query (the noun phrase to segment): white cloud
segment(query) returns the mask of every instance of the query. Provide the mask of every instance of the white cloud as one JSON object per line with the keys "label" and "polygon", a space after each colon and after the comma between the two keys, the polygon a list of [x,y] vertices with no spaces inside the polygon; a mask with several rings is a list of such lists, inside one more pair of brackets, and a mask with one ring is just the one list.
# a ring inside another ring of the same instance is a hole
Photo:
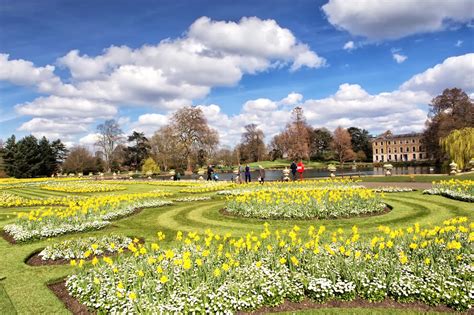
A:
{"label": "white cloud", "polygon": [[47,117],[55,117],[58,119],[65,117],[87,118],[91,117],[100,118],[111,118],[117,114],[117,109],[112,105],[104,102],[96,101],[92,101],[87,99],[75,98],[68,98],[53,96],[47,97],[40,97],[31,102],[17,105],[16,108],[17,113],[24,115]]}
{"label": "white cloud", "polygon": [[346,50],[350,51],[355,49],[356,48],[354,43],[353,41],[349,41],[345,43],[343,47],[344,50]]}
{"label": "white cloud", "polygon": [[96,142],[97,142],[99,138],[99,134],[95,133],[90,133],[85,136],[80,138],[79,140],[79,144],[82,145],[89,147],[94,146]]}
{"label": "white cloud", "polygon": [[450,88],[455,87],[460,88],[469,93],[474,91],[474,53],[470,53],[464,55],[447,58],[443,62],[432,67],[421,73],[415,75],[400,86],[402,90],[425,91],[433,95],[439,94],[446,88]]}
{"label": "white cloud", "polygon": [[394,39],[400,38],[414,34],[439,31],[446,29],[449,24],[456,23],[469,23],[474,17],[474,12],[472,0],[451,0],[447,1],[431,0],[425,0],[421,1],[415,0],[391,1],[369,0],[330,0],[327,4],[323,5],[322,9],[326,15],[329,22],[336,27],[347,31],[354,35],[366,37],[373,40]]}
{"label": "white cloud", "polygon": [[408,57],[405,55],[404,55],[397,53],[392,53],[392,56],[395,61],[399,64],[403,63]]}
{"label": "white cloud", "polygon": [[303,98],[303,95],[298,93],[292,92],[288,95],[288,96],[279,101],[278,104],[293,106],[301,102]]}
{"label": "white cloud", "polygon": [[59,138],[65,141],[72,139],[73,137],[87,132],[90,125],[93,121],[93,119],[76,120],[77,119],[65,119],[57,120],[59,119],[39,118],[34,118],[22,124],[17,130],[29,132],[34,135],[38,137],[44,136],[50,139]]}
{"label": "white cloud", "polygon": [[244,104],[243,109],[245,112],[264,111],[272,111],[276,109],[277,108],[277,104],[269,99],[263,98],[258,98],[260,99],[250,100],[248,101]]}
{"label": "white cloud", "polygon": [[457,47],[461,47],[463,43],[463,41],[461,40],[457,40],[456,44],[454,45]]}

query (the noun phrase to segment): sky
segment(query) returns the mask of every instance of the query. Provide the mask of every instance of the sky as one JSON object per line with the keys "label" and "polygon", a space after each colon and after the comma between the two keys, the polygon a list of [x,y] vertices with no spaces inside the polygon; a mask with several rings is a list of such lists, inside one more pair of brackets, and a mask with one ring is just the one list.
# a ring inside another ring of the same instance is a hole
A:
{"label": "sky", "polygon": [[168,121],[173,112],[184,106],[193,105],[202,108],[211,127],[218,130],[222,146],[235,146],[246,124],[255,123],[264,131],[267,143],[290,122],[293,107],[301,106],[310,125],[334,130],[337,126],[365,128],[375,135],[389,129],[396,133],[422,131],[427,117],[430,101],[446,88],[459,87],[474,99],[474,0],[351,0],[255,0],[249,1],[211,0],[199,1],[52,0],[35,1],[0,0],[0,140],[14,134],[20,137],[31,134],[38,137],[59,138],[68,145],[92,145],[96,138],[96,126],[108,119],[116,119],[126,135],[135,130],[150,136]]}

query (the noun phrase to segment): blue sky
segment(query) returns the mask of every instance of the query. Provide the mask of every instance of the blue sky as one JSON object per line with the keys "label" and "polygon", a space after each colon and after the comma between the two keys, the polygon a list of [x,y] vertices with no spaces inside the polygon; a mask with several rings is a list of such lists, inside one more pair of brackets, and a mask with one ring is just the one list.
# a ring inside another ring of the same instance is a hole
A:
{"label": "blue sky", "polygon": [[6,139],[10,134],[61,137],[68,145],[94,143],[95,126],[106,119],[118,118],[124,131],[140,130],[150,135],[166,122],[170,114],[179,107],[192,104],[201,106],[211,125],[220,132],[222,145],[235,145],[245,124],[256,123],[264,130],[268,140],[284,127],[294,106],[303,106],[309,123],[316,127],[359,126],[375,134],[390,128],[396,132],[421,131],[425,120],[429,101],[447,87],[461,87],[472,97],[474,90],[474,4],[472,0],[381,1],[375,0],[271,1],[24,1],[0,0],[0,138]]}

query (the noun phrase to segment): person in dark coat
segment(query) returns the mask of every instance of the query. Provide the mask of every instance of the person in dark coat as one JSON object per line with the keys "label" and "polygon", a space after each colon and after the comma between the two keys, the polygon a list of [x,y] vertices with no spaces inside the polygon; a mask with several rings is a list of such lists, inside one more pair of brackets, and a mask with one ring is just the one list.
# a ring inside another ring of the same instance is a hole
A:
{"label": "person in dark coat", "polygon": [[211,181],[213,180],[212,175],[214,172],[214,171],[211,165],[209,165],[207,171],[207,181]]}
{"label": "person in dark coat", "polygon": [[251,182],[251,177],[250,168],[248,164],[247,164],[245,168],[245,181],[246,183]]}
{"label": "person in dark coat", "polygon": [[291,171],[293,178],[293,180],[297,180],[296,179],[297,168],[298,168],[296,163],[297,162],[293,161],[290,166]]}

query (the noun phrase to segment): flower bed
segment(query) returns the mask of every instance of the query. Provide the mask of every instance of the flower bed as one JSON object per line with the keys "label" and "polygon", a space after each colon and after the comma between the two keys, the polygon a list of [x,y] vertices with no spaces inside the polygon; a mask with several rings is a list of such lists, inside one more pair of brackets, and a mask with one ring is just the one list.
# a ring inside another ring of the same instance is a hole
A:
{"label": "flower bed", "polygon": [[379,195],[368,189],[358,188],[354,189],[352,188],[340,189],[316,187],[312,189],[304,188],[279,189],[271,188],[265,190],[251,191],[244,192],[238,195],[226,197],[226,208],[227,212],[245,217],[272,219],[284,218],[289,219],[318,218],[333,218],[360,215],[380,212],[384,210],[386,206],[382,201]]}
{"label": "flower bed", "polygon": [[374,191],[378,193],[392,193],[407,192],[411,192],[415,190],[411,188],[399,187],[378,187],[380,188],[375,188]]}
{"label": "flower bed", "polygon": [[108,184],[97,183],[85,182],[78,182],[74,183],[53,183],[39,186],[44,190],[65,192],[72,193],[84,193],[103,192],[118,191],[127,189],[125,186]]}
{"label": "flower bed", "polygon": [[68,233],[99,229],[103,228],[111,223],[110,221],[130,215],[139,208],[156,207],[172,204],[172,202],[160,199],[160,198],[172,195],[168,193],[143,193],[139,194],[129,194],[110,196],[105,196],[86,198],[73,202],[68,207],[44,208],[30,211],[29,213],[19,213],[16,223],[5,225],[3,229],[17,242],[21,242],[36,239],[46,238]]}
{"label": "flower bed", "polygon": [[65,206],[71,203],[75,203],[80,198],[75,196],[69,197],[60,197],[44,198],[32,199],[19,196],[11,193],[5,192],[0,192],[0,207],[23,207],[44,206],[61,205]]}
{"label": "flower bed", "polygon": [[55,260],[64,259],[68,260],[75,259],[86,259],[92,256],[97,256],[121,252],[130,245],[133,241],[131,238],[117,235],[110,235],[108,236],[97,237],[79,238],[63,241],[48,246],[38,254],[43,260]]}
{"label": "flower bed", "polygon": [[474,180],[460,180],[452,179],[448,181],[441,181],[432,183],[432,188],[423,192],[425,194],[437,195],[441,195],[449,198],[467,202],[474,202]]}
{"label": "flower bed", "polygon": [[197,186],[190,187],[188,188],[184,188],[179,191],[182,193],[202,193],[213,192],[222,190],[231,189],[237,187],[237,185],[233,183],[229,182],[221,182],[213,183],[215,182],[207,183],[207,182]]}
{"label": "flower bed", "polygon": [[420,301],[430,305],[446,305],[457,310],[467,310],[472,307],[474,286],[472,261],[474,234],[474,223],[468,224],[467,218],[456,218],[445,222],[444,226],[422,228],[418,224],[405,230],[392,230],[388,227],[379,227],[380,232],[370,241],[360,240],[357,227],[347,232],[340,230],[330,234],[322,226],[302,231],[296,226],[288,230],[270,230],[267,223],[262,233],[255,233],[236,239],[229,234],[217,235],[208,230],[203,236],[195,233],[178,233],[176,237],[178,243],[174,249],[162,249],[159,242],[165,238],[164,233],[158,233],[158,241],[146,246],[132,244],[129,248],[134,254],[128,256],[120,255],[115,259],[108,257],[93,262],[92,268],[78,268],[75,274],[68,277],[66,284],[68,291],[85,305],[101,313],[231,313],[282,304],[285,300],[300,301],[306,297],[321,303],[331,300],[353,300],[358,297],[371,301],[380,301],[390,297],[401,302]]}

